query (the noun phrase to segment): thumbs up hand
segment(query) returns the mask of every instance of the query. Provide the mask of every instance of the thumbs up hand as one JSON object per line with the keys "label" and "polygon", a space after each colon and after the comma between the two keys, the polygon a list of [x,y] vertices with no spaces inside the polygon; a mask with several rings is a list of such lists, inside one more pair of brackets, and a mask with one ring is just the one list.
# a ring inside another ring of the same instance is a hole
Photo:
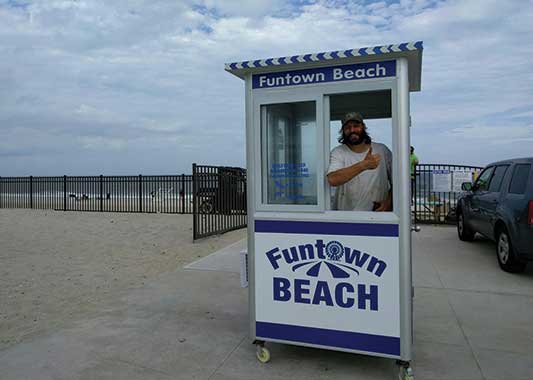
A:
{"label": "thumbs up hand", "polygon": [[363,161],[364,165],[364,167],[368,170],[374,169],[377,168],[380,162],[381,158],[382,157],[378,154],[373,155],[372,152],[372,147],[370,147]]}

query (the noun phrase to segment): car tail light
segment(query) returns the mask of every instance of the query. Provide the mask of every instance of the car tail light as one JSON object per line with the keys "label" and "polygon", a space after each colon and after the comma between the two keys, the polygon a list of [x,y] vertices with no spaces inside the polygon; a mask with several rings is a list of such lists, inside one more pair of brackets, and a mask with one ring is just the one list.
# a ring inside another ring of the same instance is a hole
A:
{"label": "car tail light", "polygon": [[529,205],[528,210],[529,208],[528,217],[528,225],[533,225],[533,200],[531,200],[530,202],[529,200]]}

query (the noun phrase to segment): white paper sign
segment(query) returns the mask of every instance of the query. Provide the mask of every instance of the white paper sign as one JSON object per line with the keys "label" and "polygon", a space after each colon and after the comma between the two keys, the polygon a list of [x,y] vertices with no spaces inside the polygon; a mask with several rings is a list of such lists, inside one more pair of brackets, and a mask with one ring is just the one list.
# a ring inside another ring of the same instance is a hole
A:
{"label": "white paper sign", "polygon": [[452,178],[450,170],[432,170],[432,185],[431,192],[450,192],[452,189]]}
{"label": "white paper sign", "polygon": [[464,191],[461,188],[461,187],[463,183],[468,182],[472,183],[473,173],[470,171],[454,171],[453,174],[453,186],[452,191],[458,193],[456,192],[460,192]]}

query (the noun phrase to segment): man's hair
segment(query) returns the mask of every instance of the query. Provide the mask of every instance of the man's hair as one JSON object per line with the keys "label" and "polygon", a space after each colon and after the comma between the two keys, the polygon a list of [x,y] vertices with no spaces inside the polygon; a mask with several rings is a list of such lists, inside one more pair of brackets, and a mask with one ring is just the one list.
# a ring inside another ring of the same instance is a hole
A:
{"label": "man's hair", "polygon": [[[363,121],[364,130],[363,128],[364,134],[365,134],[363,143],[365,144],[369,144],[373,141],[372,140],[371,136],[367,133],[366,125]],[[343,131],[344,126],[341,126],[340,131],[339,130],[340,135],[338,139],[338,142],[342,144],[347,144],[346,138],[345,137]]]}

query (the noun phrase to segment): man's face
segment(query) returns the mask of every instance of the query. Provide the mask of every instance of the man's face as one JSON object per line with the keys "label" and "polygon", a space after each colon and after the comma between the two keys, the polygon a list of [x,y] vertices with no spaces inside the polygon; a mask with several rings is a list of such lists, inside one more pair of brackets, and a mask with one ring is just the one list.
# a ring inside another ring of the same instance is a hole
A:
{"label": "man's face", "polygon": [[343,136],[347,144],[352,145],[358,145],[364,142],[367,136],[365,124],[357,121],[351,120],[346,122],[343,128]]}

